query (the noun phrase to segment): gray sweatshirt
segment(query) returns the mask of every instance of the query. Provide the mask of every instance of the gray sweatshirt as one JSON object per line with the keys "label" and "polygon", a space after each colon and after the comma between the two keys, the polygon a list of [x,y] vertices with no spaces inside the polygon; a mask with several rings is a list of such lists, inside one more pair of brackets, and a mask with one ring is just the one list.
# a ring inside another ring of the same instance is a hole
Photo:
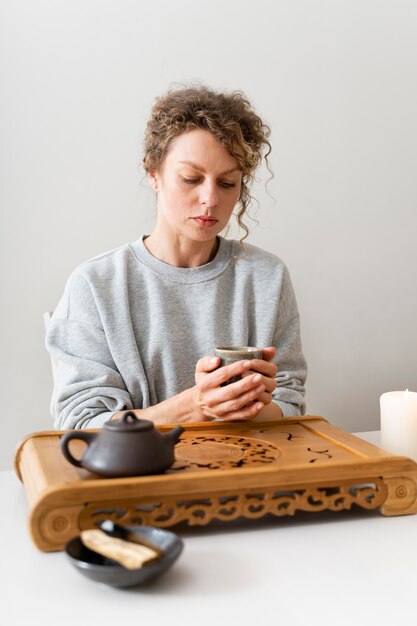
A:
{"label": "gray sweatshirt", "polygon": [[220,244],[215,258],[205,265],[193,268],[181,268],[169,265],[153,257],[144,245],[143,238],[84,262],[71,274],[62,297],[53,315],[47,332],[46,345],[55,366],[55,383],[51,404],[55,427],[64,429],[100,427],[118,410],[149,407],[195,385],[195,364],[200,357],[214,354],[214,346],[221,345],[275,346],[277,350],[275,361],[278,366],[277,387],[272,397],[285,416],[305,414],[304,385],[306,374],[306,364],[301,347],[298,310],[288,270],[279,258],[254,246],[220,238]]}

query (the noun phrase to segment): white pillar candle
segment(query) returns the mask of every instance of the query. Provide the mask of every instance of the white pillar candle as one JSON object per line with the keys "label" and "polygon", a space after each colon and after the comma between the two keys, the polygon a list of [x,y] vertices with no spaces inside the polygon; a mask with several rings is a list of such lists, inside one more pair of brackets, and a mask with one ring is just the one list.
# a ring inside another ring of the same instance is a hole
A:
{"label": "white pillar candle", "polygon": [[381,447],[394,454],[410,457],[417,462],[417,393],[406,390],[407,391],[397,391],[384,393],[380,398]]}

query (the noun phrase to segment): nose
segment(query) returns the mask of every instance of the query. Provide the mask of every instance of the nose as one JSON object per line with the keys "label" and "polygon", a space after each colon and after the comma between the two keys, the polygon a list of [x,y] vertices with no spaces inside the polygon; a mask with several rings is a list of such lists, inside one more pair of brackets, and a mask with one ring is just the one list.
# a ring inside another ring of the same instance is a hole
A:
{"label": "nose", "polygon": [[213,182],[206,180],[200,189],[200,202],[201,206],[208,208],[212,208],[216,207],[219,201],[218,189],[215,182]]}

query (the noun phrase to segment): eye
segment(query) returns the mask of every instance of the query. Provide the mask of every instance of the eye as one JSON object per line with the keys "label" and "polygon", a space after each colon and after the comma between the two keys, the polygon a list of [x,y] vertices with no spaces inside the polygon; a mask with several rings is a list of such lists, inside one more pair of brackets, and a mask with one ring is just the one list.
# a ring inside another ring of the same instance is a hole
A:
{"label": "eye", "polygon": [[192,185],[198,183],[199,181],[199,179],[182,178],[182,180],[184,183]]}
{"label": "eye", "polygon": [[234,183],[223,182],[219,184],[226,189],[232,188],[236,186],[236,184]]}

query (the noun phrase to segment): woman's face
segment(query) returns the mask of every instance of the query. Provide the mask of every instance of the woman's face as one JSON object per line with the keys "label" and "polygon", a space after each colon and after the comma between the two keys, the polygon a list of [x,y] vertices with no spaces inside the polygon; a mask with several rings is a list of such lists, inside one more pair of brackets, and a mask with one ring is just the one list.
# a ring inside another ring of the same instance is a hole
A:
{"label": "woman's face", "polygon": [[196,129],[181,135],[173,140],[160,170],[149,175],[153,187],[157,193],[158,203],[158,227],[163,229],[167,235],[182,236],[194,241],[208,241],[212,239],[225,228],[239,199],[241,187],[242,173],[235,158],[231,156],[215,136],[206,130]]}

